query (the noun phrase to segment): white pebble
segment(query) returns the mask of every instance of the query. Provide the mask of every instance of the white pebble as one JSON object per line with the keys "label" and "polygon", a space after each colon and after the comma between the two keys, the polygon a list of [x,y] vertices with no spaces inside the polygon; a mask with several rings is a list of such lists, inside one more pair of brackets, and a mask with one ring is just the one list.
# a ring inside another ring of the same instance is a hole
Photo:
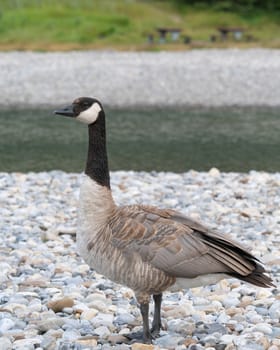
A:
{"label": "white pebble", "polygon": [[12,320],[8,318],[4,318],[0,320],[0,333],[4,333],[9,330],[15,326],[15,322]]}
{"label": "white pebble", "polygon": [[269,324],[265,323],[261,323],[257,324],[254,328],[255,331],[258,331],[265,334],[272,334],[272,328]]}
{"label": "white pebble", "polygon": [[228,344],[226,345],[233,343],[236,336],[231,334],[225,334],[221,336],[220,341],[223,344]]}
{"label": "white pebble", "polygon": [[107,327],[105,326],[101,326],[97,328],[94,331],[94,333],[101,337],[101,338],[105,338],[109,336],[111,333]]}
{"label": "white pebble", "polygon": [[0,344],[0,350],[12,350],[12,344],[9,338],[5,337],[1,337]]}

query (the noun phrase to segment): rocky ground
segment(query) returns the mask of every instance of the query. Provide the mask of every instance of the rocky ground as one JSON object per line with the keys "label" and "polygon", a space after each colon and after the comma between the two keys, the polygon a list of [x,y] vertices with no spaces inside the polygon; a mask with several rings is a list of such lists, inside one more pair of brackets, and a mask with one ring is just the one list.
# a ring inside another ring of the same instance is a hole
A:
{"label": "rocky ground", "polygon": [[124,335],[141,328],[141,317],[132,291],[125,287],[115,284],[91,270],[76,253],[75,242],[77,200],[82,175],[59,172],[0,174],[0,210],[1,214],[0,231],[0,350],[18,349],[22,350],[45,349],[100,349],[137,350],[142,349],[237,350],[280,350],[280,301],[279,286],[280,270],[279,266],[280,228],[280,175],[253,171],[247,174],[221,173],[215,168],[207,173],[191,171],[180,175],[172,173],[112,172],[112,188],[116,201],[121,204],[146,203],[176,209],[238,239],[251,249],[253,253],[263,261],[273,277],[277,288],[263,289],[232,279],[222,281],[218,284],[174,293],[165,293],[163,305],[163,323],[166,328],[153,345],[128,344]]}
{"label": "rocky ground", "polygon": [[136,106],[147,107],[178,107],[198,105],[205,106],[244,106],[253,105],[280,106],[280,50],[260,49],[238,50],[234,49],[222,50],[214,49],[212,50],[194,50],[182,52],[108,52],[85,51],[61,53],[7,52],[0,53],[0,67],[1,73],[0,86],[1,94],[0,107],[32,107],[65,104],[80,96],[92,96],[100,99],[106,106],[127,108]]}

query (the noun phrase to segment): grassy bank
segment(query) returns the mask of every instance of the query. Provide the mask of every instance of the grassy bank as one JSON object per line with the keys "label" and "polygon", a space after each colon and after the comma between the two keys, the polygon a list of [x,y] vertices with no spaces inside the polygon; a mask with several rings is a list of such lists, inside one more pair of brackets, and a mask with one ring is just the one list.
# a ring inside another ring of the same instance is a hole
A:
{"label": "grassy bank", "polygon": [[[179,7],[168,1],[107,0],[99,0],[95,1],[87,0],[62,0],[58,2],[54,0],[1,0],[0,7],[0,49],[66,50],[71,49],[96,48],[110,48],[124,50],[132,49],[136,50],[183,49],[190,47],[250,47],[259,46],[280,48],[280,16],[274,13],[256,11],[248,13],[239,13],[226,12],[212,8],[200,7],[190,7],[183,4]],[[220,41],[217,28],[222,26],[245,28],[246,34],[252,37],[251,41],[244,40],[238,41],[231,39],[225,42]],[[174,43],[159,44],[157,34],[154,28],[158,27],[176,27],[182,30],[181,41]],[[184,35],[191,37],[192,41],[189,45],[184,44],[182,39]],[[152,45],[147,43],[148,34],[154,34],[155,41]],[[216,35],[218,40],[214,43],[210,43],[209,39],[211,35]]]}

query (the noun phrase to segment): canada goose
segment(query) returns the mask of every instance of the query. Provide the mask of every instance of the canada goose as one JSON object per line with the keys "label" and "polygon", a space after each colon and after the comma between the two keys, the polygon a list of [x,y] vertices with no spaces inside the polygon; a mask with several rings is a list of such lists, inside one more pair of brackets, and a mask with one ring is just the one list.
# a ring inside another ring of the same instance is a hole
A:
{"label": "canada goose", "polygon": [[[215,283],[224,278],[235,277],[261,287],[268,287],[273,286],[271,278],[264,274],[265,270],[259,261],[239,244],[225,235],[213,231],[174,210],[165,210],[150,206],[141,205],[117,206],[114,201],[111,193],[109,172],[106,149],[105,114],[101,103],[94,98],[82,97],[74,100],[71,106],[53,112],[57,114],[72,117],[88,125],[89,138],[88,153],[85,171],[86,176],[81,187],[78,219],[77,240],[78,251],[87,263],[99,273],[114,281],[125,285],[134,290],[140,309],[143,320],[143,341],[150,344],[152,339],[158,336],[161,328],[161,318],[160,313],[162,297],[162,292],[166,290],[175,290]],[[154,317],[151,330],[149,328],[149,301],[152,294],[155,304]]]}

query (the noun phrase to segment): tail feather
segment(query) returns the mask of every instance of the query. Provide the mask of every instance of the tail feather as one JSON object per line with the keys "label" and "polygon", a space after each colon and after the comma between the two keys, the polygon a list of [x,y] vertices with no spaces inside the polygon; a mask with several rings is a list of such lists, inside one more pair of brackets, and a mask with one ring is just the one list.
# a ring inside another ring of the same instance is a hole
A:
{"label": "tail feather", "polygon": [[256,263],[256,268],[251,273],[246,276],[243,276],[237,273],[232,273],[231,276],[260,287],[268,288],[273,287],[277,287],[273,284],[273,280],[267,275],[264,273],[266,272],[262,265],[257,262]]}
{"label": "tail feather", "polygon": [[[224,263],[228,263],[228,257],[225,258],[226,255],[235,258],[237,263],[231,264],[231,268],[236,271],[231,272],[229,275],[257,286],[264,287],[264,288],[275,287],[271,278],[266,274],[267,272],[261,262],[249,252],[244,249],[237,244],[236,246],[234,241],[227,241],[222,239],[218,236],[206,236],[204,233],[204,239],[205,243],[214,248],[214,252],[217,258],[222,254],[217,254],[217,251],[225,252],[222,260]],[[245,273],[247,268],[247,274]]]}

